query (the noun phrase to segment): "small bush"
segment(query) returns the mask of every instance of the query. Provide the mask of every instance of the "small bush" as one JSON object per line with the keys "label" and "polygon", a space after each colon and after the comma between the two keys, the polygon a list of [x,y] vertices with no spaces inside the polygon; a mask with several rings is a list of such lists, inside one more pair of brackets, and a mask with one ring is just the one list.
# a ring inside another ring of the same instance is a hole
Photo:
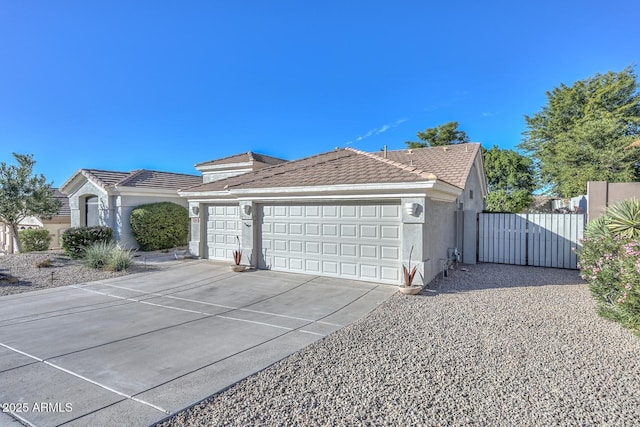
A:
{"label": "small bush", "polygon": [[63,234],[62,239],[62,245],[64,250],[67,255],[73,258],[82,258],[87,247],[96,242],[111,242],[113,237],[113,231],[111,228],[102,226],[95,226],[93,227],[75,227],[67,229]]}
{"label": "small bush", "polygon": [[52,261],[50,258],[46,258],[35,263],[34,266],[37,268],[47,268],[52,266]]}
{"label": "small bush", "polygon": [[130,249],[125,249],[118,246],[115,246],[112,250],[109,257],[107,266],[109,270],[116,271],[120,271],[128,269],[133,263],[133,255]]}
{"label": "small bush", "polygon": [[22,248],[23,252],[44,251],[48,250],[51,241],[51,237],[49,231],[43,228],[38,228],[36,229],[27,229],[19,231],[20,240],[22,244]]}
{"label": "small bush", "polygon": [[112,271],[120,271],[125,270],[133,264],[133,255],[131,250],[123,248],[111,242],[97,242],[87,247],[84,253],[85,264],[89,267],[97,269],[106,268]]}
{"label": "small bush", "polygon": [[84,252],[84,260],[86,265],[91,268],[98,269],[105,267],[108,263],[113,249],[114,248],[114,244],[110,242],[103,242],[96,242],[87,247]]}
{"label": "small bush", "polygon": [[585,233],[585,237],[580,255],[580,267],[583,279],[587,280],[592,294],[597,301],[601,315],[619,322],[640,336],[640,242],[632,230],[637,229],[637,222],[620,214],[625,209],[612,208],[613,216],[607,213],[601,218],[590,222]]}
{"label": "small bush", "polygon": [[187,243],[189,228],[189,218],[187,208],[170,202],[162,202],[139,206],[132,211],[130,221],[133,234],[141,250],[146,251],[159,250],[186,245]]}

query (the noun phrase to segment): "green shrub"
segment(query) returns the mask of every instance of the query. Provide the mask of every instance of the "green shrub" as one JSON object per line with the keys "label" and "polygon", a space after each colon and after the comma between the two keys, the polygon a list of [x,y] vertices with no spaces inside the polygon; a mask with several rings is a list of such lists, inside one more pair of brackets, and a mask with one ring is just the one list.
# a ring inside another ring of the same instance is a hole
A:
{"label": "green shrub", "polygon": [[88,267],[97,269],[102,268],[108,264],[112,251],[115,245],[110,242],[100,241],[102,242],[96,242],[92,244],[85,248],[84,255],[84,259],[85,263]]}
{"label": "green shrub", "polygon": [[[633,218],[627,218],[621,210],[612,208],[604,216],[593,221],[588,225],[583,242],[579,265],[583,279],[587,280],[592,294],[598,303],[599,311],[602,316],[616,320],[640,336],[640,242],[633,234]],[[615,216],[611,216],[609,212],[613,212]],[[626,224],[632,226],[620,226]]]}
{"label": "green shrub", "polygon": [[189,218],[187,208],[170,202],[162,202],[139,206],[132,211],[130,221],[133,234],[141,250],[148,251],[165,249],[185,245],[187,242],[189,229]]}
{"label": "green shrub", "polygon": [[48,250],[51,241],[51,237],[49,231],[43,228],[38,228],[36,229],[27,229],[19,231],[20,240],[22,244],[22,248],[23,252],[44,251]]}
{"label": "green shrub", "polygon": [[82,258],[87,247],[96,242],[111,242],[113,238],[113,231],[111,228],[102,226],[95,226],[93,227],[75,227],[67,229],[63,234],[62,239],[62,245],[64,250],[67,255],[73,258]]}
{"label": "green shrub", "polygon": [[133,263],[133,255],[131,250],[122,248],[119,246],[115,246],[111,250],[107,265],[108,269],[114,271],[120,271],[125,270],[130,267]]}
{"label": "green shrub", "polygon": [[133,255],[131,250],[123,248],[111,242],[96,242],[87,247],[84,253],[84,257],[85,263],[88,267],[97,269],[106,268],[112,271],[120,271],[125,270],[133,264]]}

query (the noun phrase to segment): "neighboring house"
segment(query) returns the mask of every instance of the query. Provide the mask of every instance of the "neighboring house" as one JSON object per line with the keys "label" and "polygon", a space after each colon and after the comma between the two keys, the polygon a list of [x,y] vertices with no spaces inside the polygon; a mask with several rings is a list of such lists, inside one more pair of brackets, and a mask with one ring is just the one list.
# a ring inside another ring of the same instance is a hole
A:
{"label": "neighboring house", "polygon": [[260,268],[397,284],[402,281],[402,264],[418,265],[419,274],[414,283],[427,283],[441,271],[443,262],[449,255],[449,249],[457,247],[461,251],[464,262],[475,263],[476,233],[476,214],[483,210],[487,190],[485,172],[479,144],[461,144],[452,146],[370,153],[349,148],[336,150],[300,160],[281,163],[224,179],[206,182],[178,191],[189,202],[191,221],[190,252],[203,258],[230,262],[239,240],[243,253],[243,262]]}
{"label": "neighboring house", "polygon": [[[27,217],[18,225],[18,229],[22,230],[30,228],[44,228],[50,231],[51,239],[49,249],[57,249],[61,248],[61,237],[63,232],[70,227],[71,219],[68,197],[57,189],[54,189],[54,197],[61,201],[62,206],[59,212],[54,216],[47,220],[32,216]],[[0,251],[8,253],[13,253],[16,248],[15,243],[11,237],[10,228],[7,224],[0,222]]]}
{"label": "neighboring house", "polygon": [[142,169],[130,172],[122,172],[91,169],[80,169],[61,187],[61,191],[68,195],[72,227],[85,226],[108,226],[114,230],[114,239],[128,248],[138,248],[137,242],[132,234],[130,223],[130,216],[133,209],[140,205],[159,202],[171,202],[187,207],[187,202],[177,194],[177,189],[192,186],[202,182],[202,177],[193,175],[154,171]]}

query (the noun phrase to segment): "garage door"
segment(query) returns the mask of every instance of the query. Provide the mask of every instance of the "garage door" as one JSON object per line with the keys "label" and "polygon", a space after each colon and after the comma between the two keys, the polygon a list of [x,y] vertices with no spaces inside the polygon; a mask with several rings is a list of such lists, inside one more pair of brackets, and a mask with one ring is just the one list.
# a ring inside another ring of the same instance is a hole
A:
{"label": "garage door", "polygon": [[209,205],[207,208],[206,231],[207,239],[207,258],[217,260],[233,261],[233,251],[237,249],[237,243],[236,236],[241,237],[241,224],[239,218],[239,209],[238,205]]}
{"label": "garage door", "polygon": [[401,213],[399,204],[333,204],[311,205],[302,204],[288,205],[263,205],[260,209],[262,262],[264,267],[276,270],[332,276],[360,280],[399,284],[401,276]]}

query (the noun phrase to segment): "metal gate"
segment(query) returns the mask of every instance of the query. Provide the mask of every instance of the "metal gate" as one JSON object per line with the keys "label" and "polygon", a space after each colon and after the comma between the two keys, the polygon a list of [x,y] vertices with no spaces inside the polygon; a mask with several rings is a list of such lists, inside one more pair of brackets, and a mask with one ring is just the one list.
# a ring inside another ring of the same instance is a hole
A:
{"label": "metal gate", "polygon": [[478,215],[478,262],[497,263],[549,267],[569,269],[577,269],[578,258],[576,252],[581,246],[581,240],[584,234],[585,219],[583,214],[503,214],[483,213]]}

